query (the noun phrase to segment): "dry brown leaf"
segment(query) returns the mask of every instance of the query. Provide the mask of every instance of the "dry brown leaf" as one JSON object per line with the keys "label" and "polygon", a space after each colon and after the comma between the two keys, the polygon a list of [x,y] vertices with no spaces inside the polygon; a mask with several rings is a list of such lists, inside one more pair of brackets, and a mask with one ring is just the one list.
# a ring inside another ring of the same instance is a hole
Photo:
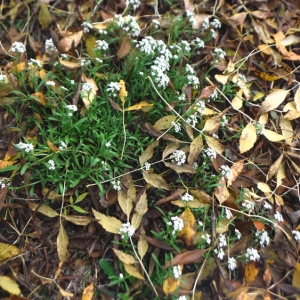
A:
{"label": "dry brown leaf", "polygon": [[275,194],[275,201],[278,206],[280,206],[284,205],[284,202],[283,198],[279,195]]}
{"label": "dry brown leaf", "polygon": [[57,237],[57,251],[60,262],[64,262],[68,259],[69,255],[67,248],[68,244],[68,237],[62,223],[60,223],[59,232],[59,233]]}
{"label": "dry brown leaf", "polygon": [[205,139],[208,146],[214,150],[219,154],[222,154],[225,148],[224,147],[218,140],[214,138],[209,136],[205,136]]}
{"label": "dry brown leaf", "polygon": [[243,169],[244,164],[244,160],[240,160],[240,161],[234,163],[231,168],[231,172],[230,176],[227,181],[228,186],[232,185],[232,183],[236,180],[238,176],[241,172]]}
{"label": "dry brown leaf", "polygon": [[261,182],[260,181],[257,185],[257,188],[263,192],[266,193],[272,193],[272,192],[268,184]]}
{"label": "dry brown leaf", "polygon": [[47,101],[46,97],[45,96],[42,92],[38,92],[31,94],[31,97],[40,104],[44,106],[46,105]]}
{"label": "dry brown leaf", "polygon": [[117,60],[119,60],[125,56],[130,52],[132,43],[131,44],[131,40],[129,36],[124,36],[121,41],[120,47],[117,52]]}
{"label": "dry brown leaf", "polygon": [[205,14],[198,14],[193,17],[193,21],[192,25],[193,29],[200,29],[204,20],[211,17],[211,15]]}
{"label": "dry brown leaf", "polygon": [[32,211],[36,211],[38,208],[38,212],[41,213],[46,216],[51,218],[59,216],[59,214],[50,207],[44,204],[40,205],[40,207],[38,203],[31,202],[33,201],[28,201],[28,205],[29,207]]}
{"label": "dry brown leaf", "polygon": [[67,60],[63,60],[60,58],[58,58],[61,65],[65,67],[65,69],[71,70],[75,70],[80,68],[81,66],[81,64],[79,60],[78,60],[75,62]]}
{"label": "dry brown leaf", "polygon": [[71,222],[77,225],[82,226],[86,226],[92,222],[92,220],[91,218],[87,216],[75,215],[67,215],[63,217],[66,219],[66,220]]}
{"label": "dry brown leaf", "polygon": [[180,145],[180,143],[170,143],[172,144],[168,144],[164,150],[163,152],[163,156],[162,154],[163,159],[164,159],[178,149],[179,149]]}
{"label": "dry brown leaf", "polygon": [[172,265],[176,266],[177,265],[183,265],[195,263],[198,263],[202,261],[202,257],[207,250],[208,249],[197,249],[195,250],[187,251],[176,255],[173,259],[172,261],[168,261],[165,266],[167,268],[168,268]]}
{"label": "dry brown leaf", "polygon": [[242,97],[243,91],[241,88],[237,93],[235,97],[233,98],[232,103],[233,108],[237,110],[241,109],[243,105],[243,101]]}
{"label": "dry brown leaf", "polygon": [[100,213],[93,209],[92,210],[94,215],[97,221],[101,224],[104,229],[111,233],[119,234],[119,231],[123,224],[121,221],[114,217],[103,215],[105,214]]}
{"label": "dry brown leaf", "polygon": [[268,172],[266,179],[266,181],[269,181],[272,177],[276,175],[281,164],[283,157],[283,152],[280,157],[272,164]]}
{"label": "dry brown leaf", "polygon": [[139,239],[137,246],[138,252],[141,259],[143,259],[148,250],[148,242],[147,242],[145,230],[142,228],[141,227]]}
{"label": "dry brown leaf", "polygon": [[174,276],[170,276],[166,278],[163,284],[163,290],[166,296],[167,295],[174,293],[179,286],[180,284],[180,280],[173,277]]}
{"label": "dry brown leaf", "polygon": [[284,163],[281,163],[278,169],[276,177],[277,187],[281,185],[282,183],[282,181],[285,177],[286,179],[286,176],[284,168]]}
{"label": "dry brown leaf", "polygon": [[246,266],[245,271],[245,280],[247,285],[254,281],[254,280],[258,274],[259,273],[259,269],[255,266],[255,263],[250,261],[248,265]]}
{"label": "dry brown leaf", "polygon": [[8,161],[0,160],[0,170],[6,167],[13,165],[15,162],[11,161]]}
{"label": "dry brown leaf", "polygon": [[282,134],[285,138],[285,142],[289,145],[291,146],[292,145],[293,137],[294,134],[292,125],[290,121],[286,119],[282,116],[281,115],[279,124],[282,132]]}
{"label": "dry brown leaf", "polygon": [[240,138],[240,146],[239,144],[240,153],[243,153],[251,149],[254,145],[257,139],[257,136],[255,127],[250,123],[249,122],[243,130]]}
{"label": "dry brown leaf", "polygon": [[139,156],[139,160],[141,167],[143,167],[145,163],[153,157],[153,153],[155,148],[159,145],[159,140],[155,140],[154,142],[147,146],[147,147],[143,153]]}
{"label": "dry brown leaf", "polygon": [[294,97],[294,101],[296,106],[296,109],[299,113],[300,111],[300,89],[299,86],[296,92]]}
{"label": "dry brown leaf", "polygon": [[259,114],[267,113],[268,112],[272,110],[277,108],[285,99],[289,92],[288,90],[280,89],[273,89],[268,95],[262,103],[262,104],[259,110]]}
{"label": "dry brown leaf", "polygon": [[226,182],[224,176],[222,176],[219,181],[220,185],[215,188],[214,194],[217,198],[218,199],[220,204],[221,204],[227,200],[230,195],[228,190],[226,186]]}
{"label": "dry brown leaf", "polygon": [[125,264],[135,264],[137,261],[134,256],[131,255],[123,252],[119,250],[112,248],[114,249],[112,249],[114,253],[115,253],[119,260],[123,262]]}
{"label": "dry brown leaf", "polygon": [[148,209],[148,203],[146,191],[145,189],[143,193],[140,197],[137,203],[135,208],[135,212],[132,217],[132,226],[136,229],[139,227],[141,222],[142,218],[147,211]]}
{"label": "dry brown leaf", "polygon": [[178,238],[181,239],[188,248],[192,248],[194,245],[194,240],[196,232],[196,220],[190,208],[189,207],[185,209],[185,210],[180,216],[180,217],[183,221],[184,225],[183,229],[178,232]]}
{"label": "dry brown leaf", "polygon": [[181,173],[188,173],[195,174],[196,172],[196,170],[191,166],[187,164],[177,165],[176,163],[172,163],[164,162],[165,166],[170,168],[174,170],[175,171],[180,174]]}
{"label": "dry brown leaf", "polygon": [[284,136],[270,130],[264,129],[262,133],[267,139],[273,142],[278,142],[284,140],[285,138]]}
{"label": "dry brown leaf", "polygon": [[177,117],[172,115],[167,116],[163,117],[157,121],[156,122],[153,126],[154,129],[159,130],[165,130],[171,127],[172,126],[172,122],[175,122]]}
{"label": "dry brown leaf", "polygon": [[136,190],[134,184],[134,183],[130,174],[127,174],[122,177],[121,183],[125,188],[125,190],[121,189],[118,194],[118,202],[122,210],[126,215],[128,220],[133,207],[133,203],[136,197]]}
{"label": "dry brown leaf", "polygon": [[200,134],[191,142],[190,147],[190,152],[188,158],[188,162],[191,166],[197,161],[198,157],[201,152],[203,148],[203,142],[202,135]]}
{"label": "dry brown leaf", "polygon": [[146,182],[150,184],[155,187],[167,190],[171,190],[171,189],[167,183],[162,176],[163,175],[153,173],[148,171],[143,171],[143,176]]}
{"label": "dry brown leaf", "polygon": [[219,114],[215,116],[207,119],[204,125],[203,131],[207,131],[205,132],[212,135],[219,129],[220,125],[220,122],[222,115],[223,114]]}
{"label": "dry brown leaf", "polygon": [[76,48],[81,41],[83,34],[83,30],[80,30],[80,31],[73,33],[67,32],[63,32],[59,33],[62,34],[64,36],[59,42],[59,49],[63,52],[68,52],[72,47]]}
{"label": "dry brown leaf", "polygon": [[60,149],[54,145],[51,141],[47,140],[47,144],[50,149],[54,152],[56,152],[60,151]]}
{"label": "dry brown leaf", "polygon": [[49,189],[45,188],[43,188],[42,191],[43,196],[45,197],[47,194],[47,199],[53,200],[57,199],[61,199],[62,197],[61,195],[53,191],[52,190],[49,194]]}
{"label": "dry brown leaf", "polygon": [[94,293],[94,283],[92,282],[91,284],[84,289],[81,300],[92,300]]}
{"label": "dry brown leaf", "polygon": [[124,263],[124,267],[127,273],[132,276],[136,278],[141,280],[145,280],[145,279],[136,268],[132,265]]}

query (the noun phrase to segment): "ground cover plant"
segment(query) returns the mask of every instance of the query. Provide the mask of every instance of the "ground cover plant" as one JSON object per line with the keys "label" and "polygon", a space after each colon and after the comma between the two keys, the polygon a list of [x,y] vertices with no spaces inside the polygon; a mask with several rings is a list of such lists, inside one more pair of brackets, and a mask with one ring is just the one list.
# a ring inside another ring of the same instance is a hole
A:
{"label": "ground cover plant", "polygon": [[1,1],[0,141],[0,299],[298,299],[300,294],[300,263],[298,257],[300,237],[299,212],[299,141],[300,94],[298,65],[300,60],[299,7],[298,1],[286,0],[270,2],[252,1],[157,1],[96,1]]}

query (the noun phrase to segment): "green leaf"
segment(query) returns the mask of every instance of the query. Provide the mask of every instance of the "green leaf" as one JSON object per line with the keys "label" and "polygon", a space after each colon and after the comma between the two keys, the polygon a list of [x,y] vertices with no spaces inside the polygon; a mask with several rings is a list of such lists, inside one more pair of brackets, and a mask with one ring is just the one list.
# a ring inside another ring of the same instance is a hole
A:
{"label": "green leaf", "polygon": [[24,165],[23,166],[20,172],[20,175],[23,175],[26,171],[30,164],[30,162],[28,162]]}
{"label": "green leaf", "polygon": [[87,191],[86,193],[84,193],[78,196],[78,197],[75,202],[75,204],[80,202],[84,199],[86,199],[84,198],[88,195]]}
{"label": "green leaf", "polygon": [[87,211],[76,205],[73,205],[72,208],[76,211],[82,213],[89,213]]}
{"label": "green leaf", "polygon": [[109,262],[105,259],[100,259],[99,264],[100,262],[100,265],[104,272],[107,276],[117,276],[117,275],[114,269]]}

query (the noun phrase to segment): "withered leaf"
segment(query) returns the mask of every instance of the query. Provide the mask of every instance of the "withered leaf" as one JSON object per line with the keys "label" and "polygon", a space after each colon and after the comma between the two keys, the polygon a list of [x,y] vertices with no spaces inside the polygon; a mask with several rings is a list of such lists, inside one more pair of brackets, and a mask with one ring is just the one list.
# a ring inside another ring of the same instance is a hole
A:
{"label": "withered leaf", "polygon": [[92,210],[94,215],[97,221],[101,224],[104,229],[111,233],[119,234],[119,231],[123,224],[121,221],[114,217],[103,215],[105,214],[100,213],[93,209]]}
{"label": "withered leaf", "polygon": [[145,163],[153,157],[153,153],[155,148],[159,145],[159,140],[155,140],[154,142],[147,146],[147,147],[143,153],[139,156],[140,165],[143,167]]}
{"label": "withered leaf", "polygon": [[68,259],[69,255],[67,248],[68,244],[68,237],[62,223],[60,221],[59,233],[57,237],[57,251],[60,262],[64,262]]}
{"label": "withered leaf", "polygon": [[124,262],[124,267],[127,273],[134,277],[138,279],[145,280],[145,279],[136,268],[132,265],[125,263]]}
{"label": "withered leaf", "polygon": [[197,161],[198,157],[201,152],[203,148],[203,141],[202,136],[200,133],[192,142],[190,146],[190,152],[188,157],[188,161],[189,165],[193,166],[193,163]]}
{"label": "withered leaf", "polygon": [[257,139],[257,136],[255,127],[250,123],[248,123],[244,129],[243,128],[242,133],[240,139],[240,144],[239,149],[240,147],[240,153],[243,153],[251,149],[254,145]]}
{"label": "withered leaf", "polygon": [[185,244],[188,248],[192,248],[194,245],[194,239],[196,232],[196,220],[190,208],[189,207],[185,209],[185,210],[180,216],[180,217],[183,221],[184,225],[183,229],[178,232],[178,236]]}
{"label": "withered leaf", "polygon": [[119,259],[121,261],[126,264],[133,264],[137,262],[138,261],[134,258],[135,257],[131,255],[123,252],[119,250],[113,248],[112,251],[113,249],[113,251]]}
{"label": "withered leaf", "polygon": [[171,189],[165,180],[162,176],[163,175],[153,173],[148,171],[143,171],[143,176],[146,182],[150,184],[155,187],[167,190],[169,190]]}

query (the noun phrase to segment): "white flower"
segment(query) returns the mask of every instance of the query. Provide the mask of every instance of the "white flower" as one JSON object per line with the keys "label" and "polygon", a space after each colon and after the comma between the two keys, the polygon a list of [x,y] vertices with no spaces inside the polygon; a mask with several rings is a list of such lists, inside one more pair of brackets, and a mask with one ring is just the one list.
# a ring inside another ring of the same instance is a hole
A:
{"label": "white flower", "polygon": [[213,40],[214,39],[217,37],[217,34],[215,30],[211,28],[209,34],[210,32],[210,34]]}
{"label": "white flower", "polygon": [[199,78],[194,75],[187,75],[188,84],[189,84],[193,85],[197,87],[199,83],[200,83]]}
{"label": "white flower", "polygon": [[62,59],[63,60],[68,60],[68,55],[66,54],[62,54],[60,55]]}
{"label": "white flower", "polygon": [[227,219],[231,219],[233,216],[231,212],[227,207],[225,210],[226,217]]}
{"label": "white flower", "polygon": [[228,124],[228,120],[225,115],[223,115],[220,121],[220,125],[224,127],[225,126]]}
{"label": "white flower", "polygon": [[225,254],[222,248],[220,249],[215,249],[214,251],[217,255],[217,257],[221,260],[223,260]]}
{"label": "white flower", "polygon": [[211,95],[208,97],[212,100],[213,100],[217,99],[218,95],[218,93],[216,89],[215,89]]}
{"label": "white flower", "polygon": [[213,137],[216,139],[219,139],[218,135],[214,133],[212,136]]}
{"label": "white flower", "polygon": [[48,86],[55,86],[55,82],[53,81],[47,81],[44,83]]}
{"label": "white flower", "polygon": [[109,169],[109,167],[107,162],[105,161],[101,161],[103,167],[107,172]]}
{"label": "white flower", "polygon": [[186,52],[190,52],[191,50],[191,48],[189,44],[186,40],[182,40],[184,41],[181,41],[181,44],[183,48]]}
{"label": "white flower", "polygon": [[140,5],[140,1],[138,0],[128,0],[128,4],[132,5],[134,10],[136,10],[139,5]]}
{"label": "white flower", "polygon": [[227,246],[227,243],[225,235],[221,234],[219,236],[219,246],[220,248],[223,247]]}
{"label": "white flower", "polygon": [[194,162],[192,166],[195,170],[196,168],[197,170],[198,166],[197,162]]}
{"label": "white flower", "polygon": [[50,165],[49,170],[55,170],[55,164],[53,160],[49,160],[48,162]]}
{"label": "white flower", "polygon": [[249,210],[250,213],[253,209],[254,211],[255,204],[252,202],[248,200],[244,200],[242,204],[242,206]]}
{"label": "white flower", "polygon": [[180,123],[171,122],[171,123],[174,127],[175,132],[180,132],[181,131],[181,127]]}
{"label": "white flower", "polygon": [[168,224],[173,226],[172,236],[173,235],[177,234],[175,233],[183,229],[184,225],[184,223],[182,219],[176,216],[172,217],[171,216],[171,220]]}
{"label": "white flower", "polygon": [[[204,235],[203,234],[201,238],[206,240],[206,242],[209,246],[211,243],[211,235],[207,234]],[[203,226],[203,224],[201,221],[202,224],[200,225],[199,223],[199,226]]]}
{"label": "white flower", "polygon": [[146,162],[144,165],[146,171],[148,171],[150,169],[151,165],[150,163]]}
{"label": "white flower", "polygon": [[[122,28],[126,33],[127,31],[127,35],[137,36],[139,35],[141,30],[140,29],[139,25],[132,16],[127,16],[125,20],[125,21],[120,18],[122,17],[117,17],[118,19],[118,26]],[[115,17],[118,16],[120,15],[115,15]]]}
{"label": "white flower", "polygon": [[205,104],[205,102],[201,100],[197,101],[199,102],[195,102],[197,103],[195,104],[197,112],[200,112],[198,113],[202,114],[204,113],[206,109]]}
{"label": "white flower", "polygon": [[185,295],[181,295],[178,299],[177,297],[177,300],[187,300],[186,296]]}
{"label": "white flower", "polygon": [[116,180],[118,181],[113,180],[111,183],[112,184],[114,189],[118,191],[121,190],[120,181]]}
{"label": "white flower", "polygon": [[222,49],[216,48],[215,47],[213,54],[212,52],[213,57],[217,59],[220,58],[224,59],[226,55],[226,54]]}
{"label": "white flower", "polygon": [[151,74],[154,78],[155,82],[157,83],[158,87],[164,88],[168,85],[169,81],[169,78],[159,67],[155,66],[151,66],[152,71]]}
{"label": "white flower", "polygon": [[247,248],[246,251],[245,256],[251,260],[256,261],[257,259],[257,262],[260,258],[260,255],[259,255],[257,250],[253,248]]}
{"label": "white flower", "polygon": [[117,97],[115,96],[117,96],[116,92],[117,92],[121,89],[121,85],[119,83],[115,82],[110,82],[108,85],[108,86],[106,90],[108,92],[113,94],[113,96]]}
{"label": "white flower", "polygon": [[269,203],[265,201],[263,207],[268,210],[271,210],[272,208],[272,207]]}
{"label": "white flower", "polygon": [[119,276],[119,278],[123,279],[122,278],[124,277],[122,273],[120,273]]}
{"label": "white flower", "polygon": [[237,267],[236,265],[236,261],[234,257],[228,257],[228,269],[233,270]]}
{"label": "white flower", "polygon": [[277,210],[274,216],[275,218],[278,222],[283,222],[284,221],[283,218],[282,214],[279,212]]}
{"label": "white flower", "polygon": [[66,87],[62,86],[60,88],[65,91],[69,91],[68,90]]}
{"label": "white flower", "polygon": [[214,19],[211,23],[210,21],[210,26],[214,27],[216,29],[221,28],[221,24],[222,25],[220,21],[218,19]]}
{"label": "white flower", "polygon": [[108,141],[108,143],[107,141],[105,145],[107,146],[105,147],[110,147],[111,145],[112,144]]}
{"label": "white flower", "polygon": [[222,165],[219,169],[221,174],[228,179],[229,179],[232,173],[232,172],[229,166],[225,165]]}
{"label": "white flower", "polygon": [[84,33],[87,33],[91,30],[89,29],[93,29],[93,27],[91,23],[87,22],[83,22],[81,25],[83,28]]}
{"label": "white flower", "polygon": [[295,230],[293,230],[292,233],[293,234],[296,241],[299,242],[300,242],[300,232]]}
{"label": "white flower", "polygon": [[179,101],[184,101],[186,96],[185,95],[183,92],[178,98]]}
{"label": "white flower", "polygon": [[202,40],[198,37],[195,38],[197,39],[192,40],[191,44],[194,45],[195,45],[199,48],[204,48],[205,44],[203,40]]}
{"label": "white flower", "polygon": [[105,30],[101,30],[101,29],[98,31],[100,35],[101,34],[107,35],[107,31]]}
{"label": "white flower", "polygon": [[86,82],[82,84],[82,86],[81,90],[84,92],[90,92],[93,88],[93,84]]}
{"label": "white flower", "polygon": [[187,193],[185,193],[182,197],[181,195],[181,200],[186,201],[193,201],[193,196]]}
{"label": "white flower", "polygon": [[48,50],[52,52],[57,51],[57,49],[54,44],[52,39],[47,39],[45,43],[45,50]]}
{"label": "white flower", "polygon": [[97,40],[96,43],[97,45],[96,49],[99,50],[104,50],[104,51],[109,49],[109,46],[107,42],[103,40]]}
{"label": "white flower", "polygon": [[181,150],[177,150],[172,154],[171,158],[173,158],[172,162],[177,162],[177,165],[180,165],[185,163],[186,159],[186,154]]}
{"label": "white flower", "polygon": [[72,111],[76,112],[78,109],[76,105],[66,105],[66,108]]}
{"label": "white flower", "polygon": [[237,229],[235,229],[235,233],[237,237],[238,240],[240,240],[242,236],[241,232]]}
{"label": "white flower", "polygon": [[6,83],[7,79],[7,76],[5,75],[0,74],[0,82],[4,81],[2,82]]}
{"label": "white flower", "polygon": [[159,28],[160,26],[160,22],[158,20],[154,19],[153,18],[152,22],[155,28]]}
{"label": "white flower", "polygon": [[100,58],[95,58],[95,60],[99,63],[103,63],[103,60],[99,59]]}
{"label": "white flower", "polygon": [[5,177],[4,177],[0,179],[0,188],[5,188],[6,186],[10,186],[11,184],[10,179]]}
{"label": "white flower", "polygon": [[122,226],[119,230],[119,234],[120,234],[122,239],[124,239],[124,238],[127,233],[129,237],[133,236],[135,232],[135,231],[134,227],[129,223],[131,222],[127,222],[127,223],[122,224]]}
{"label": "white flower", "polygon": [[22,53],[26,52],[26,49],[23,43],[19,42],[14,42],[11,47],[10,50],[11,52],[15,52]]}
{"label": "white flower", "polygon": [[20,142],[21,143],[16,144],[17,147],[21,149],[24,149],[27,153],[33,150],[34,149],[33,144],[28,144]]}
{"label": "white flower", "polygon": [[150,36],[146,36],[144,39],[138,42],[136,42],[136,47],[142,52],[149,55],[154,54],[157,47],[157,43],[155,39],[154,39]]}
{"label": "white flower", "polygon": [[60,148],[58,149],[63,150],[67,148],[66,142],[65,144],[63,141],[60,141],[61,146],[58,147]]}
{"label": "white flower", "polygon": [[29,63],[28,64],[30,65],[37,66],[41,68],[42,67],[41,62],[42,61],[31,58]]}
{"label": "white flower", "polygon": [[80,61],[80,65],[83,66],[89,66],[91,64],[91,60],[81,59]]}
{"label": "white flower", "polygon": [[174,266],[173,269],[173,274],[174,278],[178,279],[181,275],[182,273],[180,266],[178,265],[179,266]]}
{"label": "white flower", "polygon": [[262,247],[267,246],[269,243],[270,239],[268,235],[267,230],[266,232],[263,228],[263,230],[259,231],[256,232],[255,235],[258,239],[255,241],[259,241],[259,242],[261,246]]}
{"label": "white flower", "polygon": [[210,25],[209,23],[209,19],[207,18],[205,19],[204,20],[202,24],[201,29],[203,31],[204,31],[208,29]]}
{"label": "white flower", "polygon": [[195,126],[198,122],[196,114],[191,115],[188,119],[185,119],[187,120],[185,121],[189,124],[193,127],[195,127]]}
{"label": "white flower", "polygon": [[212,160],[216,159],[217,154],[215,150],[211,148],[206,148],[208,149],[204,149],[205,155],[207,156]]}
{"label": "white flower", "polygon": [[74,80],[70,80],[70,82],[73,86],[75,83],[75,81]]}

